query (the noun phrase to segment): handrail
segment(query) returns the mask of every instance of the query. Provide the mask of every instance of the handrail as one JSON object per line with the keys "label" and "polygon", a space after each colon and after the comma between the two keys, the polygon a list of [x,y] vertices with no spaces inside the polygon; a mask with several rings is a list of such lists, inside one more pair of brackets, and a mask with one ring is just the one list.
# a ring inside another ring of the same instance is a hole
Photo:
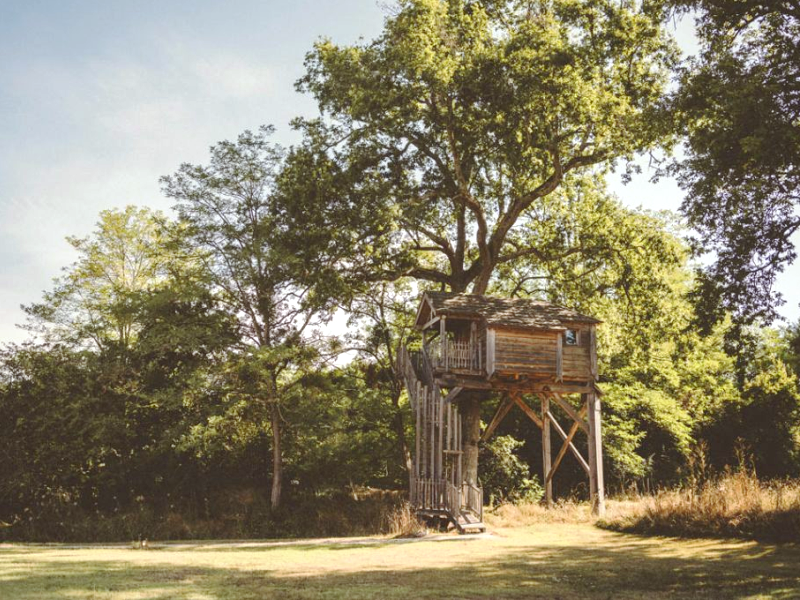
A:
{"label": "handrail", "polygon": [[483,521],[483,492],[482,488],[466,482],[462,484],[462,495],[465,500],[463,507],[476,515],[481,522]]}
{"label": "handrail", "polygon": [[444,479],[412,478],[411,491],[411,502],[419,510],[444,510],[456,519],[463,511],[469,511],[483,523],[483,492],[482,488],[465,482],[460,485],[456,485]]}
{"label": "handrail", "polygon": [[443,354],[442,347],[441,341],[437,340],[432,342],[427,346],[426,351],[434,368],[438,368],[446,370],[453,369],[476,371],[480,370],[481,361],[479,356],[480,344],[471,340],[462,341],[454,340],[446,340]]}

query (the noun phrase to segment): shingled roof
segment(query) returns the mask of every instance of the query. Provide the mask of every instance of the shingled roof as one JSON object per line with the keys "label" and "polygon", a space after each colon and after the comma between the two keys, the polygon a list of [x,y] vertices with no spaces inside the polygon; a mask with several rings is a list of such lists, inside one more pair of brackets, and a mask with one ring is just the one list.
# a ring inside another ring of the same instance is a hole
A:
{"label": "shingled roof", "polygon": [[559,330],[566,329],[565,323],[577,323],[598,324],[599,320],[564,307],[546,302],[523,298],[507,298],[470,294],[460,294],[440,292],[425,292],[423,298],[427,299],[433,309],[433,316],[478,317],[484,318],[489,326]]}

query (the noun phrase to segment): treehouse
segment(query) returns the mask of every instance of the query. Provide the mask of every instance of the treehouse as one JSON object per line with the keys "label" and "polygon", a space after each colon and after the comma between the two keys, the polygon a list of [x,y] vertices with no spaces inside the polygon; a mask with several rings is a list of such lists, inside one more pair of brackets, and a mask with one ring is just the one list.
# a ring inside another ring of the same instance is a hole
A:
{"label": "treehouse", "polygon": [[[411,476],[411,503],[422,517],[450,521],[462,532],[484,529],[482,521],[483,493],[475,473],[468,478],[466,460],[477,460],[477,442],[487,440],[513,407],[519,408],[542,432],[542,460],[546,503],[552,504],[552,479],[566,454],[570,452],[587,474],[593,511],[602,514],[604,507],[599,390],[596,385],[597,371],[595,332],[599,320],[560,306],[528,299],[508,299],[479,295],[427,292],[422,295],[414,326],[421,331],[422,343],[418,350],[402,347],[398,354],[398,367],[403,375],[415,416],[414,470]],[[493,418],[482,432],[478,432],[479,415],[470,422],[465,421],[466,403],[498,402]],[[588,458],[584,458],[575,441],[579,432],[587,436]],[[562,445],[553,459],[551,435],[553,428],[561,439]],[[566,419],[572,423],[566,428],[560,424]]]}

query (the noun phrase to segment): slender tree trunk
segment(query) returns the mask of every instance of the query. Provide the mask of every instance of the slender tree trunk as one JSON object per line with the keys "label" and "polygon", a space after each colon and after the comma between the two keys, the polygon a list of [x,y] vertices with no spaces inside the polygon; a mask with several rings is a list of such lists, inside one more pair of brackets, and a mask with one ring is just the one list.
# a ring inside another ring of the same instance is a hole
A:
{"label": "slender tree trunk", "polygon": [[481,413],[481,402],[478,396],[466,398],[460,402],[460,406],[463,418],[463,425],[462,440],[464,455],[464,477],[467,482],[474,485],[478,485],[478,455],[480,435]]}
{"label": "slender tree trunk", "polygon": [[403,417],[398,406],[398,402],[394,401],[395,409],[394,425],[398,441],[398,448],[401,460],[408,474],[412,474],[413,464],[411,455],[406,441]]}
{"label": "slender tree trunk", "polygon": [[273,476],[271,494],[271,506],[272,510],[276,510],[280,505],[282,488],[282,472],[283,468],[282,457],[282,448],[280,414],[277,402],[272,401],[269,405],[270,409],[270,420],[272,432],[273,446],[272,458]]}

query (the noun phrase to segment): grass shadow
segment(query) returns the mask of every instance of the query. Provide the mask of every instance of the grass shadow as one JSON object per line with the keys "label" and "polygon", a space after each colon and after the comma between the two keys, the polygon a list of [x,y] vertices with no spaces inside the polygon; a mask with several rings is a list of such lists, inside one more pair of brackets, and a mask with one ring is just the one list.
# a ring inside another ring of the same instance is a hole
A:
{"label": "grass shadow", "polygon": [[24,600],[64,597],[103,599],[138,598],[154,600],[201,598],[236,600],[255,598],[376,598],[642,598],[800,598],[800,549],[756,544],[722,544],[714,541],[692,542],[605,533],[602,544],[539,543],[516,539],[497,544],[456,546],[449,544],[389,544],[356,547],[349,545],[250,548],[245,561],[226,553],[227,566],[191,564],[209,558],[205,553],[173,551],[130,554],[128,558],[83,560],[68,554],[49,557],[46,553],[32,562],[30,553],[0,552],[0,597]]}

